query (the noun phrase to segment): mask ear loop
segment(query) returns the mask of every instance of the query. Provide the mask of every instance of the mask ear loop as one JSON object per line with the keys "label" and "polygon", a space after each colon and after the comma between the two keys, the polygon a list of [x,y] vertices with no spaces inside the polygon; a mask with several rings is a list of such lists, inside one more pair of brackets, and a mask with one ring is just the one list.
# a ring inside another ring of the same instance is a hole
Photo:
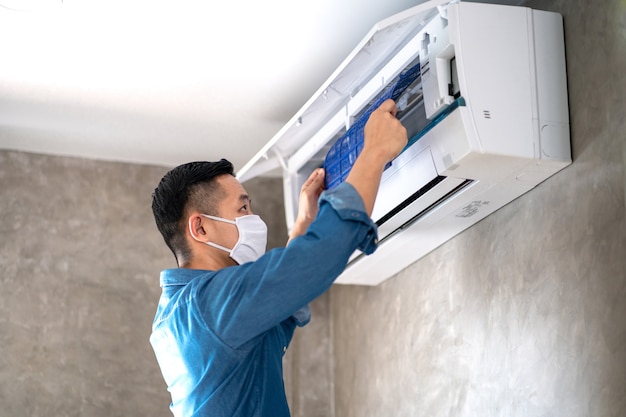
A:
{"label": "mask ear loop", "polygon": [[237,224],[236,221],[231,220],[222,218],[220,217],[204,214],[201,214],[201,216],[206,218],[231,224]]}
{"label": "mask ear loop", "polygon": [[232,250],[225,247],[209,241],[205,242],[203,242],[210,246],[220,249],[230,254],[232,251]]}
{"label": "mask ear loop", "polygon": [[[196,238],[193,232],[191,221],[188,222],[190,234],[193,239],[201,243],[204,243],[208,245],[224,251],[230,254],[232,250],[225,247],[209,241],[205,242],[202,241]],[[202,215],[205,217],[211,218],[214,216]],[[228,223],[230,222],[228,221],[224,221]],[[223,221],[225,220],[219,219]]]}

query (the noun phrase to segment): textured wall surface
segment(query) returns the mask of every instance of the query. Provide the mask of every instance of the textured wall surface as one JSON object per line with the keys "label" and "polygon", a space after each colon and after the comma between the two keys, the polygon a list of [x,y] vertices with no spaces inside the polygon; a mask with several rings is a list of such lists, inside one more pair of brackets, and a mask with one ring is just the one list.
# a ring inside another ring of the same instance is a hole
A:
{"label": "textured wall surface", "polygon": [[334,409],[332,401],[333,395],[332,351],[330,329],[330,304],[328,292],[326,292],[310,304],[312,316],[311,322],[306,326],[297,330],[284,360],[284,378],[292,417],[330,417]]}
{"label": "textured wall surface", "polygon": [[625,217],[626,105],[626,2],[621,0],[583,1],[537,1],[529,4],[535,8],[560,12],[565,22],[572,143],[574,164],[376,288],[333,286],[330,295],[334,358],[336,415],[342,417],[363,416],[606,416],[626,416],[626,221]]}
{"label": "textured wall surface", "polygon": [[158,271],[172,265],[173,259],[156,230],[150,209],[151,192],[163,173],[163,169],[0,151],[0,277],[3,289],[0,300],[0,416],[168,416],[169,398],[148,341],[151,324],[159,294]]}

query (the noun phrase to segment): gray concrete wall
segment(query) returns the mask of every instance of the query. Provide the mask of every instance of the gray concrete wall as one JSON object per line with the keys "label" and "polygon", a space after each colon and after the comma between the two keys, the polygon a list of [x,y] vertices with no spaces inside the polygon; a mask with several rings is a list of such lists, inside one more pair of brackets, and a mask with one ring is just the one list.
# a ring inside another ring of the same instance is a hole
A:
{"label": "gray concrete wall", "polygon": [[330,293],[334,359],[336,416],[430,416],[508,416],[607,416],[620,417],[626,415],[626,225],[625,213],[626,111],[626,2],[616,0],[536,1],[530,6],[563,13],[565,23],[573,155],[573,165],[446,244],[377,288],[334,286]]}
{"label": "gray concrete wall", "polygon": [[2,285],[0,296],[0,416],[169,416],[169,398],[148,341],[151,324],[159,294],[158,274],[160,269],[173,266],[173,259],[156,230],[150,208],[151,193],[165,169],[0,151],[0,278]]}

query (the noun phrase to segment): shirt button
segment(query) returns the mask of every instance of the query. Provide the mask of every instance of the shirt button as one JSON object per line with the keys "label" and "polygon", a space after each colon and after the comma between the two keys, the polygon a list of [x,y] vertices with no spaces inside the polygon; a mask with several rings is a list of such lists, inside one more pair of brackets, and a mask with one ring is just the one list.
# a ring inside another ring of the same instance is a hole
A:
{"label": "shirt button", "polygon": [[287,348],[286,346],[283,346],[283,352],[286,352]]}

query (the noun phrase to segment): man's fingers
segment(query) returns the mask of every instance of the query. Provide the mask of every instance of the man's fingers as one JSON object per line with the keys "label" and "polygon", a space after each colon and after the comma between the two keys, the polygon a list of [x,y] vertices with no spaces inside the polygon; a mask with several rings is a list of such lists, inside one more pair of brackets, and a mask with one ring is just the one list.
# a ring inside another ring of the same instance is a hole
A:
{"label": "man's fingers", "polygon": [[384,112],[388,112],[392,114],[395,118],[395,116],[397,112],[397,107],[395,102],[391,99],[386,99],[378,108],[378,110],[380,110]]}
{"label": "man's fingers", "polygon": [[325,173],[323,168],[319,168],[315,170],[314,170],[309,177],[305,182],[302,187],[302,189],[305,189],[311,187],[311,186],[316,187],[322,184],[323,182],[324,177],[324,173]]}

